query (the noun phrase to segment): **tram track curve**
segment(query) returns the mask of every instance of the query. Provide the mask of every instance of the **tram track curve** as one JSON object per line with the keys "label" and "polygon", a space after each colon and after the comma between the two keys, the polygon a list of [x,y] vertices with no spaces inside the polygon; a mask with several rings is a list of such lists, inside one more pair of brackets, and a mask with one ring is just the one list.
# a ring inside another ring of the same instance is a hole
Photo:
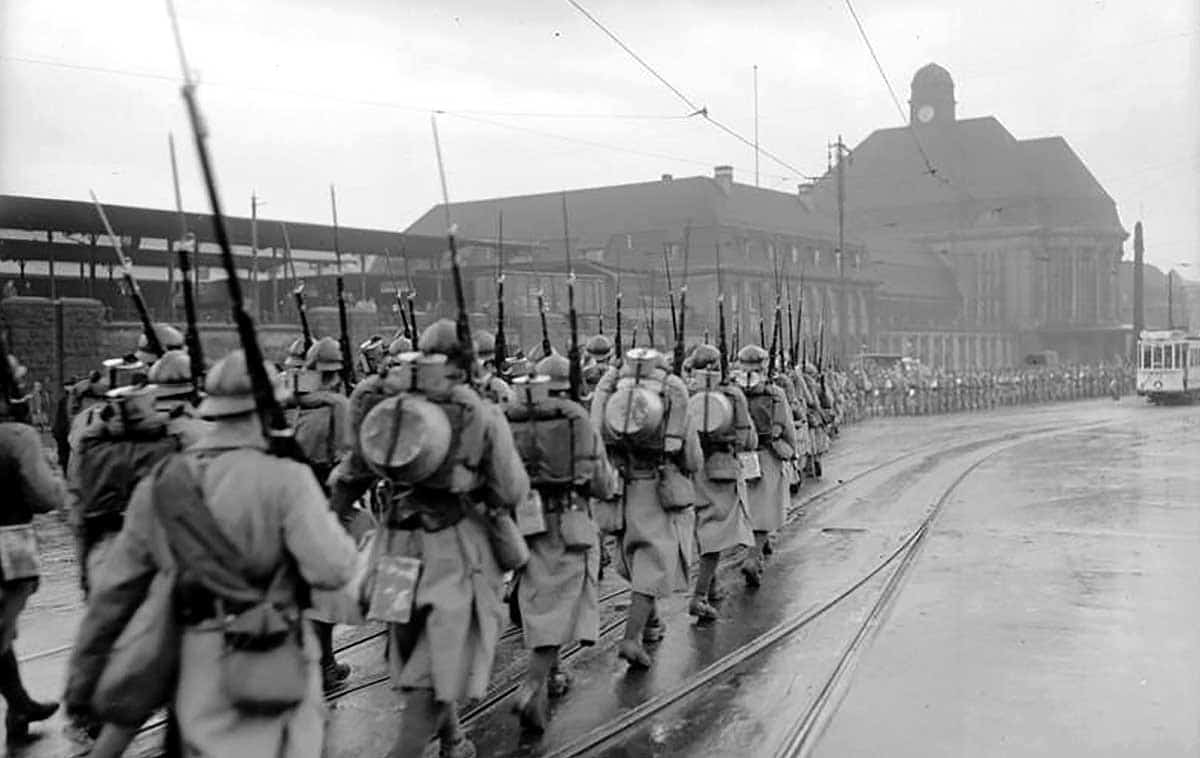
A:
{"label": "tram track curve", "polygon": [[918,525],[891,551],[873,566],[830,597],[795,614],[743,645],[727,653],[699,671],[678,686],[648,699],[562,746],[544,753],[542,758],[576,758],[597,753],[620,744],[621,738],[644,726],[653,716],[681,703],[749,660],[784,641],[826,614],[896,565],[864,621],[857,628],[850,642],[838,657],[833,671],[824,683],[816,699],[793,725],[774,754],[776,758],[791,758],[808,755],[838,685],[867,640],[870,631],[899,591],[907,572],[936,517],[960,485],[983,464],[1013,447],[1041,437],[1074,432],[1112,424],[1112,421],[1083,425],[1069,424],[995,436],[989,440],[978,440],[950,447],[954,449],[998,445],[973,461],[946,486]]}

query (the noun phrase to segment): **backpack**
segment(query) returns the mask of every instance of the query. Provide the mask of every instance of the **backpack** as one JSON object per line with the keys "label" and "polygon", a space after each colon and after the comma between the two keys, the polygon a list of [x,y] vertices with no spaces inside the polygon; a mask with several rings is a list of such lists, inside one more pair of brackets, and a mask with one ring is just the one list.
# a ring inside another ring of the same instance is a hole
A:
{"label": "backpack", "polygon": [[760,448],[766,446],[777,436],[775,432],[774,410],[776,401],[776,396],[765,388],[747,390],[746,395],[751,419],[757,432]]}
{"label": "backpack", "polygon": [[588,414],[578,403],[562,398],[550,397],[533,404],[518,403],[505,408],[516,449],[525,466],[531,485],[537,487],[586,483],[591,480],[600,454]]}
{"label": "backpack", "polygon": [[327,404],[310,407],[297,407],[288,409],[287,414],[289,422],[294,431],[296,442],[304,454],[307,462],[313,467],[331,469],[336,462],[337,442],[335,438],[335,423],[334,406]]}
{"label": "backpack", "polygon": [[[223,633],[223,649],[217,673],[225,696],[241,712],[268,717],[293,708],[305,699],[309,690],[308,663],[303,645],[303,619],[301,606],[307,604],[308,587],[304,583],[293,557],[286,555],[264,584],[261,577],[253,577],[243,556],[227,536],[210,509],[201,486],[203,458],[194,462],[186,455],[168,457],[154,472],[154,506],[178,567],[176,599],[211,597],[215,602]],[[290,597],[280,600],[282,590],[290,581],[296,588]]]}
{"label": "backpack", "polygon": [[77,482],[81,514],[85,521],[105,517],[113,517],[124,514],[135,486],[158,463],[170,454],[181,450],[181,444],[178,438],[168,433],[166,425],[152,428],[131,430],[117,435],[105,428],[97,434],[84,436],[80,441],[76,457]]}
{"label": "backpack", "polygon": [[631,351],[630,356],[622,367],[613,391],[607,396],[602,413],[604,438],[627,452],[658,454],[666,451],[668,438],[682,442],[687,428],[687,391],[682,382],[654,363],[654,358],[632,357],[635,351]]}

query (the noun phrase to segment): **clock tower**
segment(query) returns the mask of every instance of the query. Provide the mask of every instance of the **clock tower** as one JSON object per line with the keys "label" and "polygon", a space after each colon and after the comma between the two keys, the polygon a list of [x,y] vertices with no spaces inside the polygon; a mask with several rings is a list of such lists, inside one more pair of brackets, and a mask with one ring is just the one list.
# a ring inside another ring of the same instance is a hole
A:
{"label": "clock tower", "polygon": [[910,102],[910,123],[914,126],[951,123],[955,121],[954,83],[948,71],[935,63],[930,63],[918,70],[912,79]]}

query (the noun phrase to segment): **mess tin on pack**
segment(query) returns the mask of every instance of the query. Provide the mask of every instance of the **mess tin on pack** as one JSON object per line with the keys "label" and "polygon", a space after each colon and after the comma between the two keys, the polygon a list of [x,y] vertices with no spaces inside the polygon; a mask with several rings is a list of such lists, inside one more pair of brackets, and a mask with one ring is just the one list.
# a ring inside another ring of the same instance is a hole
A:
{"label": "mess tin on pack", "polygon": [[661,353],[649,348],[634,348],[628,352],[614,391],[608,399],[604,409],[604,421],[608,431],[615,437],[641,444],[652,444],[659,438],[665,414],[663,395],[666,376]]}

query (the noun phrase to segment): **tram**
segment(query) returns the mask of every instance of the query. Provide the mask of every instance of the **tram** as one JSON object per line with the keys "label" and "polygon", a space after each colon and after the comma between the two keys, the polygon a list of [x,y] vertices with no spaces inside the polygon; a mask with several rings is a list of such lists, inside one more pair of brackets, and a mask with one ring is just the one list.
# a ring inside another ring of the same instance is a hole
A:
{"label": "tram", "polygon": [[1139,345],[1136,389],[1139,395],[1144,395],[1155,404],[1188,403],[1200,399],[1200,336],[1189,336],[1183,330],[1155,331],[1145,330],[1140,334]]}

